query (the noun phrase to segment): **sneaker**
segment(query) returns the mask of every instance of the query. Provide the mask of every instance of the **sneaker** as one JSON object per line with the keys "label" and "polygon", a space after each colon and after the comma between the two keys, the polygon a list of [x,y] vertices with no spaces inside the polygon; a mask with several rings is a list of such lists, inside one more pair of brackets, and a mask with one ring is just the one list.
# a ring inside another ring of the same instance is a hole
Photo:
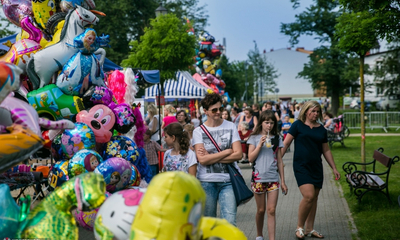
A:
{"label": "sneaker", "polygon": [[256,240],[264,240],[263,237],[264,236],[260,236],[256,237]]}

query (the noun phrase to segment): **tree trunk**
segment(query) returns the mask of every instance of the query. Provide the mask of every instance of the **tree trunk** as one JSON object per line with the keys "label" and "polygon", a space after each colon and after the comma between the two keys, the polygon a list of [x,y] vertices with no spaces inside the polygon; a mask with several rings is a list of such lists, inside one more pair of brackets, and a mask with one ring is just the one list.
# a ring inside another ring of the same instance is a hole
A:
{"label": "tree trunk", "polygon": [[[361,114],[360,118],[361,122],[361,162],[364,163],[365,163],[365,118],[364,110],[365,106],[364,97],[364,55],[360,55],[360,92],[361,110]],[[363,165],[362,170],[365,171],[365,166],[364,167]]]}
{"label": "tree trunk", "polygon": [[333,116],[337,116],[338,111],[339,107],[339,99],[340,95],[339,88],[332,88],[331,105],[331,114],[332,112]]}

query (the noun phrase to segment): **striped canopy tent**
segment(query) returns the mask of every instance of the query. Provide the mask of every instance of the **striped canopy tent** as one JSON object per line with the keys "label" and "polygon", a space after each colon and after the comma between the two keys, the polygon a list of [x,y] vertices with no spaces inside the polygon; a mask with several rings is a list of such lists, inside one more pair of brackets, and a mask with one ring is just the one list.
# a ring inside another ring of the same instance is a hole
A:
{"label": "striped canopy tent", "polygon": [[[166,80],[163,85],[164,91],[164,97],[166,100],[185,99],[203,99],[207,91],[207,88],[203,86],[193,79],[189,72],[182,71],[178,71],[176,74],[176,80],[172,79]],[[145,89],[145,100],[150,101],[154,100],[158,96],[161,94],[158,84],[150,87]]]}

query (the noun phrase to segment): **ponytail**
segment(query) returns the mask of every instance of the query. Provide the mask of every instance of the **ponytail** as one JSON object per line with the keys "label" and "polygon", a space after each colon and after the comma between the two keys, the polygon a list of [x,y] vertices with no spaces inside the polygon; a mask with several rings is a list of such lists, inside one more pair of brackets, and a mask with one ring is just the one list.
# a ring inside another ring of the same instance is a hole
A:
{"label": "ponytail", "polygon": [[181,155],[186,155],[189,149],[190,144],[190,140],[189,133],[183,129],[182,125],[179,123],[175,122],[170,124],[165,127],[164,131],[170,136],[175,136],[175,137],[179,144],[180,148],[179,150]]}

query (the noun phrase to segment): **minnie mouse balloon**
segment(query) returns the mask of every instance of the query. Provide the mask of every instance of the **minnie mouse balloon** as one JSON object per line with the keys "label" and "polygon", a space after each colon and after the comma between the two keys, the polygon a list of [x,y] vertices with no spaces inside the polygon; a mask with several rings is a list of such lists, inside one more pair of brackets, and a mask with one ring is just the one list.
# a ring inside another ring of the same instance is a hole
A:
{"label": "minnie mouse balloon", "polygon": [[77,122],[74,129],[68,129],[64,131],[61,137],[61,146],[65,156],[69,159],[73,157],[75,153],[82,149],[94,149],[96,141],[95,140],[95,136],[91,128],[87,125],[85,123]]}
{"label": "minnie mouse balloon", "polygon": [[131,163],[121,158],[110,158],[102,163],[96,168],[94,172],[97,173],[102,174],[106,183],[106,190],[111,193],[124,189],[128,184],[132,176],[132,172]]}

